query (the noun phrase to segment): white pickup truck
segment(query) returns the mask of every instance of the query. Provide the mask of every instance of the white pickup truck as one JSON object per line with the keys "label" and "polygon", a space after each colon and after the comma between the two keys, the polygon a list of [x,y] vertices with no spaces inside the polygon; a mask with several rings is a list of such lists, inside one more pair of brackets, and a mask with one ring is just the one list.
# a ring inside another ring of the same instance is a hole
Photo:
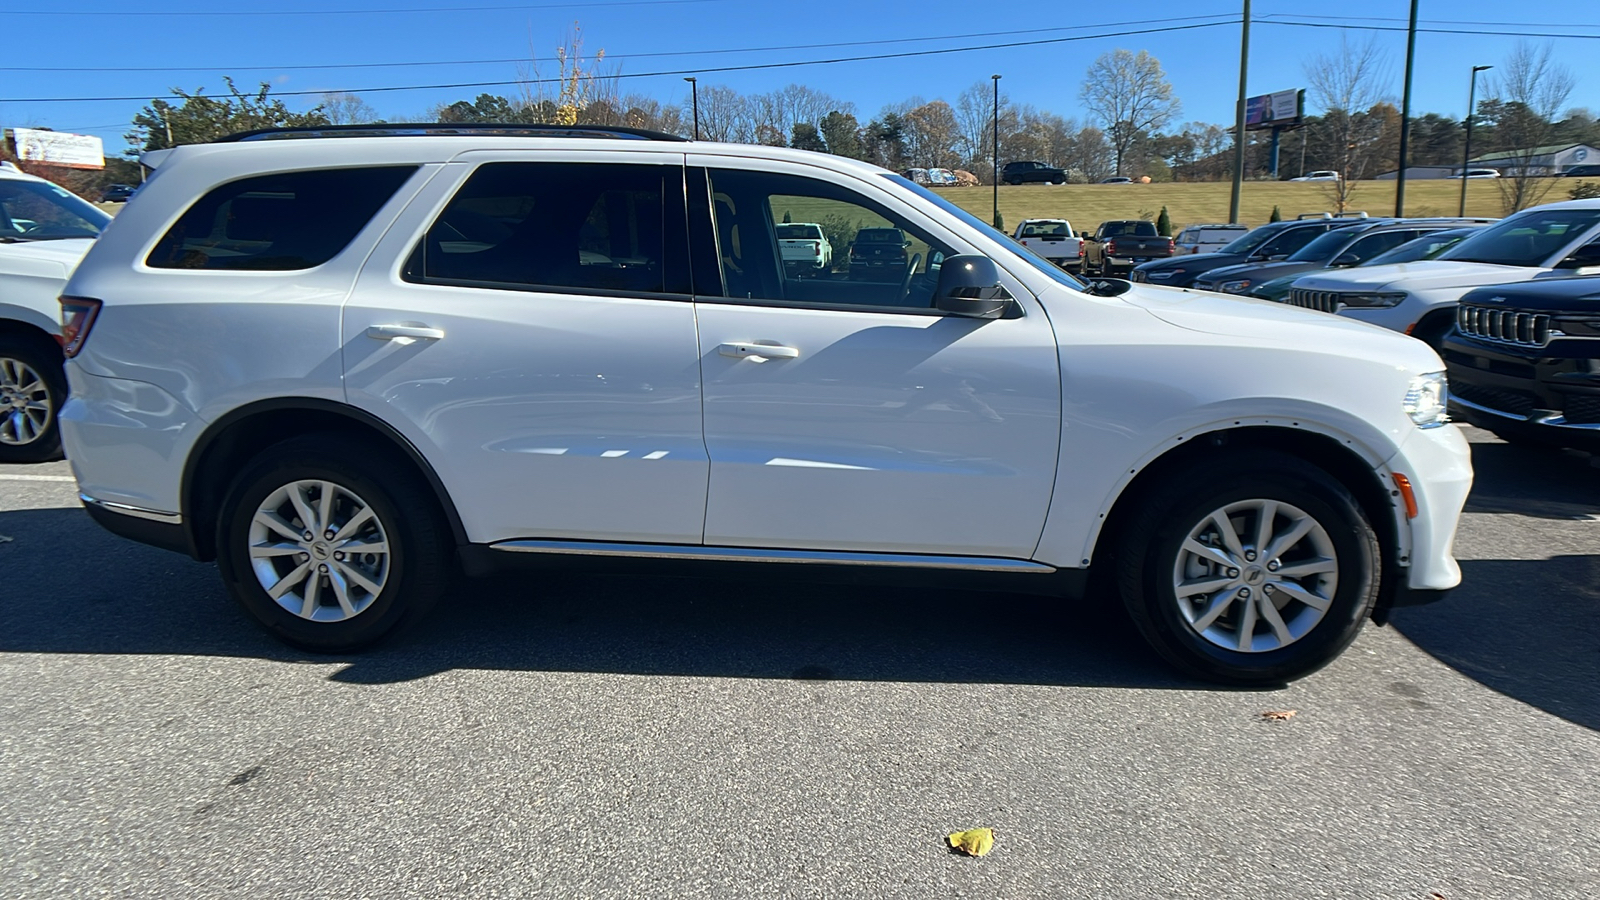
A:
{"label": "white pickup truck", "polygon": [[1068,219],[1028,219],[1021,222],[1014,233],[1013,238],[1036,254],[1063,268],[1075,270],[1080,267],[1083,259],[1083,240],[1073,230]]}
{"label": "white pickup truck", "polygon": [[832,266],[832,248],[819,223],[784,223],[776,226],[782,260],[786,268],[823,271]]}

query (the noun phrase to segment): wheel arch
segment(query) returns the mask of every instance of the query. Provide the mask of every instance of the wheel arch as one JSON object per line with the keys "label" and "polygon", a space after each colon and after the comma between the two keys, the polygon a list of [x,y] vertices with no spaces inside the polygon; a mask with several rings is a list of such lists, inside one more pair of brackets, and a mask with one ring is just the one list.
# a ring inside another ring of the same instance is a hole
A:
{"label": "wheel arch", "polygon": [[60,355],[61,345],[56,334],[29,318],[18,318],[7,315],[17,310],[0,306],[0,336],[16,336],[36,341],[43,347],[54,348],[58,357],[64,362],[64,357]]}
{"label": "wheel arch", "polygon": [[1147,462],[1126,481],[1105,513],[1099,529],[1092,536],[1091,569],[1109,570],[1121,535],[1145,496],[1172,473],[1241,448],[1271,449],[1290,454],[1322,469],[1349,489],[1377,533],[1383,553],[1379,609],[1384,609],[1401,581],[1398,567],[1409,562],[1409,535],[1395,485],[1385,479],[1380,460],[1368,458],[1353,440],[1330,433],[1299,427],[1264,424],[1213,429],[1179,439],[1176,444]]}
{"label": "wheel arch", "polygon": [[360,409],[329,400],[296,397],[262,400],[234,409],[207,426],[188,456],[181,482],[180,505],[192,555],[203,562],[216,557],[215,532],[222,497],[234,473],[261,448],[298,435],[316,432],[336,432],[362,438],[391,449],[415,468],[431,488],[457,545],[468,544],[464,523],[437,472],[413,443],[384,421]]}

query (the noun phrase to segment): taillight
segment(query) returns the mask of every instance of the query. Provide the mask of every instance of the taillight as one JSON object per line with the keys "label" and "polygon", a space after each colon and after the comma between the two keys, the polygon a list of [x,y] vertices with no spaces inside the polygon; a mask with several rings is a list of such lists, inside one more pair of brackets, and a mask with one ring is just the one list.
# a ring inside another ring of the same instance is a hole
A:
{"label": "taillight", "polygon": [[1081,258],[1085,256],[1084,244],[1081,241],[1078,248],[1078,256]]}
{"label": "taillight", "polygon": [[1115,240],[1112,240],[1107,243],[1106,253],[1110,256],[1117,256]]}
{"label": "taillight", "polygon": [[1169,253],[1175,252],[1175,241],[1169,237]]}
{"label": "taillight", "polygon": [[83,347],[96,320],[103,303],[98,299],[62,296],[58,299],[61,306],[62,335],[61,340],[65,357],[70,358],[75,357]]}

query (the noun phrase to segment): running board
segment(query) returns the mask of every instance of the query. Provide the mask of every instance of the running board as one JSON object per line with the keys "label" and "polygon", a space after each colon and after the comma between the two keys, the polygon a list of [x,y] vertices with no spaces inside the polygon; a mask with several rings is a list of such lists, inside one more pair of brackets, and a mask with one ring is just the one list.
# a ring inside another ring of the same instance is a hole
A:
{"label": "running board", "polygon": [[692,545],[542,540],[510,540],[489,545],[492,549],[506,552],[716,561],[730,561],[946,569],[977,571],[1049,574],[1057,571],[1055,567],[1031,561],[1001,558],[835,551],[802,551]]}

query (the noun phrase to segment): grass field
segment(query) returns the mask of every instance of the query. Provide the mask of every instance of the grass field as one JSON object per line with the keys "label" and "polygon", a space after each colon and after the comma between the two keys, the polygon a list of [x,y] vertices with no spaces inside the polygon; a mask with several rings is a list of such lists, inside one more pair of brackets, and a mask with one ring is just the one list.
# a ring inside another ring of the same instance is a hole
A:
{"label": "grass field", "polygon": [[[1008,233],[1024,218],[1068,218],[1076,229],[1086,231],[1107,220],[1147,218],[1154,220],[1163,206],[1167,206],[1174,232],[1190,223],[1228,222],[1231,183],[1185,183],[1118,185],[1000,186],[999,205]],[[1241,221],[1252,226],[1267,223],[1276,204],[1286,220],[1303,213],[1330,211],[1335,207],[1325,186],[1317,183],[1247,182],[1241,192]],[[1412,216],[1456,216],[1461,182],[1441,179],[1407,181],[1405,214]],[[1350,208],[1381,217],[1394,214],[1395,183],[1391,181],[1358,181],[1351,195]],[[1503,214],[1499,190],[1490,179],[1468,181],[1467,215],[1497,217]],[[941,188],[942,195],[988,222],[992,218],[992,187]],[[1555,183],[1543,202],[1566,200],[1572,187],[1584,179],[1561,179]]]}

